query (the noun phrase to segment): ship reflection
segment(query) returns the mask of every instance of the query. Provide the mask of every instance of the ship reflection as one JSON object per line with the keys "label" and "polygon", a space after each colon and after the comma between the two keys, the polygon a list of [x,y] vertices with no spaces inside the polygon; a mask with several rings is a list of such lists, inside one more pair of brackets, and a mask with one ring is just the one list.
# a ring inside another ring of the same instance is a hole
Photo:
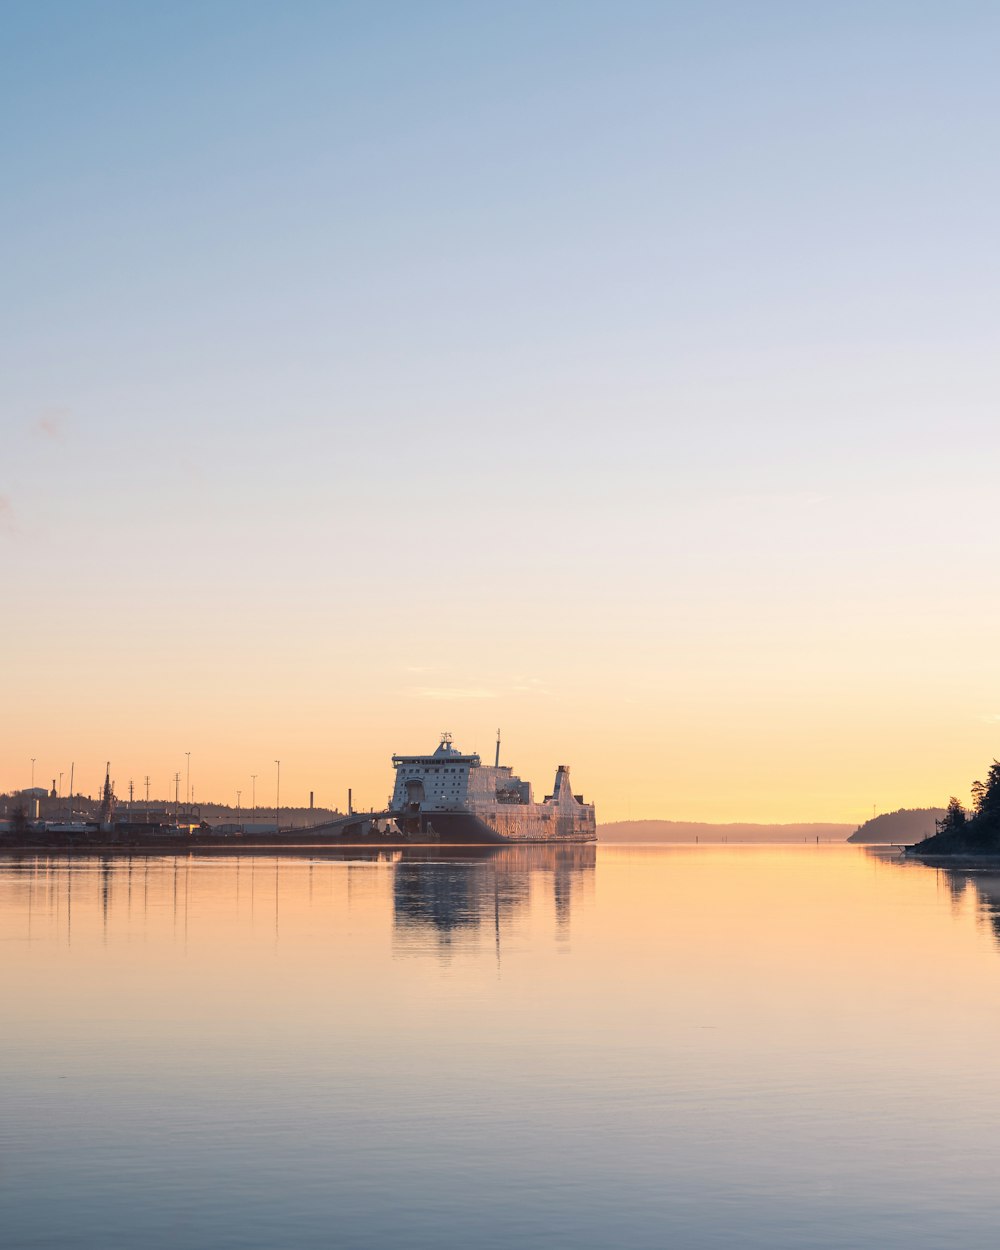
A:
{"label": "ship reflection", "polygon": [[426,948],[426,939],[430,936],[443,951],[491,929],[499,948],[500,937],[520,913],[527,913],[535,890],[549,891],[557,936],[568,936],[573,903],[595,871],[596,849],[593,844],[577,845],[467,848],[403,854],[394,865],[393,890],[394,927],[397,951]]}

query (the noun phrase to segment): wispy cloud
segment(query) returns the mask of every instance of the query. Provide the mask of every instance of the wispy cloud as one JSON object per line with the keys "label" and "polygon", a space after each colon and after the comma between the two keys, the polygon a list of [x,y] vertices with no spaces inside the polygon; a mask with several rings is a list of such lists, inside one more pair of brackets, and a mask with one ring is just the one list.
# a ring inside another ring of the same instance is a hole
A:
{"label": "wispy cloud", "polygon": [[473,687],[430,687],[423,686],[410,688],[407,693],[411,697],[436,701],[455,701],[485,699],[492,699],[497,697],[496,692],[485,688]]}
{"label": "wispy cloud", "polygon": [[[480,685],[463,685],[427,684],[407,687],[403,693],[408,697],[432,701],[464,701],[497,699],[510,694],[527,694],[545,697],[550,694],[550,688],[544,680],[534,676],[519,674],[511,676],[491,674],[496,680],[490,686]],[[404,671],[410,674],[427,676],[433,673],[443,677],[445,671],[438,666],[413,666],[405,666]]]}
{"label": "wispy cloud", "polygon": [[1000,723],[1000,713],[984,713],[979,716],[980,720],[987,723]]}
{"label": "wispy cloud", "polygon": [[549,692],[547,685],[542,679],[535,677],[519,675],[514,677],[511,689],[516,692],[521,692],[542,695],[547,695]]}

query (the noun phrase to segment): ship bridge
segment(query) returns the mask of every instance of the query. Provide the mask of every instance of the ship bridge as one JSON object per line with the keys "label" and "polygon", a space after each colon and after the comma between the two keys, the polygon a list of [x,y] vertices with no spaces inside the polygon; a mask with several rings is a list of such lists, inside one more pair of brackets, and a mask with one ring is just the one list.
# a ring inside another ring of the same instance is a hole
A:
{"label": "ship bridge", "polygon": [[473,767],[480,767],[482,758],[476,753],[464,754],[455,747],[450,733],[443,733],[440,743],[433,753],[426,755],[392,755],[392,764],[397,770],[402,765],[417,766],[429,768],[462,764]]}
{"label": "ship bridge", "polygon": [[393,755],[392,762],[397,774],[391,804],[393,810],[451,810],[463,807],[469,795],[472,772],[481,768],[481,758],[477,753],[466,754],[456,749],[450,733],[444,733],[436,750],[428,755]]}

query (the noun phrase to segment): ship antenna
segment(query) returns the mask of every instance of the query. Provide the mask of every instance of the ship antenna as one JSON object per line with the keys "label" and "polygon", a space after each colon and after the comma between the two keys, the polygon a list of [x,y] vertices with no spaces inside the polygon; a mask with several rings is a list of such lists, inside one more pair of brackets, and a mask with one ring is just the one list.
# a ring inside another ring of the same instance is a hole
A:
{"label": "ship antenna", "polygon": [[500,749],[501,741],[501,732],[498,727],[497,736],[495,760],[495,767],[499,768]]}

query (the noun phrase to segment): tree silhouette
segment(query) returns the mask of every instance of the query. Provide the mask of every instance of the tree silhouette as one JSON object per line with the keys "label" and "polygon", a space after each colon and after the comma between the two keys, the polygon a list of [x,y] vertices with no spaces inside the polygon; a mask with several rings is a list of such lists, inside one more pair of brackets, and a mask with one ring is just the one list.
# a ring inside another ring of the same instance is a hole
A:
{"label": "tree silhouette", "polygon": [[994,759],[984,779],[975,781],[971,786],[972,804],[971,812],[967,812],[957,798],[952,797],[943,817],[936,822],[937,832],[934,836],[918,844],[919,849],[929,854],[1000,854],[1000,760]]}
{"label": "tree silhouette", "polygon": [[970,841],[980,848],[991,849],[1000,846],[1000,761],[994,759],[987,773],[985,781],[975,781],[971,788],[973,803],[973,814],[968,823],[968,836]]}
{"label": "tree silhouette", "polygon": [[938,834],[960,834],[965,830],[967,823],[967,813],[958,799],[953,795],[949,800],[944,816],[935,822]]}

